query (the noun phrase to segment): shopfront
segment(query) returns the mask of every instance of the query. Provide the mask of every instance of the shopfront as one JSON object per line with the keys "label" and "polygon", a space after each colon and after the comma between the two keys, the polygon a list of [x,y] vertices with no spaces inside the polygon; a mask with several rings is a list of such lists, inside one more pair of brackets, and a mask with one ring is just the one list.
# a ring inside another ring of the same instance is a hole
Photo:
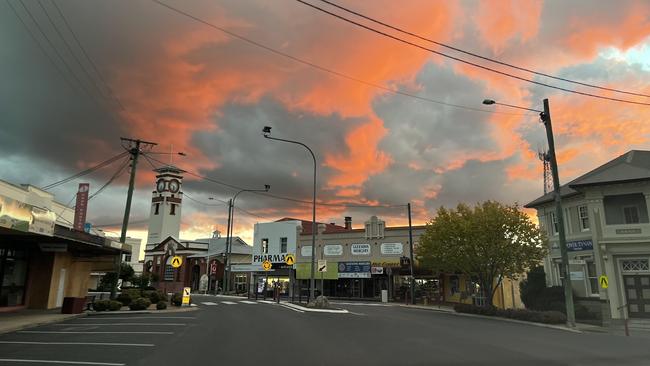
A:
{"label": "shopfront", "polygon": [[12,307],[24,305],[25,301],[28,267],[28,259],[26,250],[11,248],[4,248],[0,247],[0,307]]}

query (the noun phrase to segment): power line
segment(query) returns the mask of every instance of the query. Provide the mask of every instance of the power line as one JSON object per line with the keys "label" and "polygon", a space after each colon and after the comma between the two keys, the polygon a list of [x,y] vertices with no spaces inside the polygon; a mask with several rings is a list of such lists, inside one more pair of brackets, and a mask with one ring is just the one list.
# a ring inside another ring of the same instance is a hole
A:
{"label": "power line", "polygon": [[226,205],[228,203],[212,204],[206,203],[199,200],[193,198],[189,195],[188,195],[186,191],[183,191],[183,196],[186,198],[190,199],[190,200],[202,205],[206,206],[217,207],[221,207]]}
{"label": "power line", "polygon": [[57,10],[64,23],[71,34],[77,45],[81,50],[86,59],[90,64],[109,94],[120,106],[122,110],[126,110],[125,109],[120,99],[115,95],[96,65],[92,58],[90,57],[85,48],[76,35],[74,31],[63,12],[54,0],[49,0],[54,6]]}
{"label": "power line", "polygon": [[639,102],[616,98],[608,97],[590,93],[573,90],[529,79],[515,75],[473,62],[462,59],[418,44],[395,36],[363,24],[304,1],[302,0],[295,0],[301,3],[329,15],[372,32],[397,41],[432,53],[443,57],[504,76],[541,86],[576,94],[600,99],[638,105],[650,106],[650,103]]}
{"label": "power line", "polygon": [[263,44],[230,31],[216,25],[158,0],[150,0],[168,9],[202,24],[222,32],[230,36],[267,51],[284,57],[332,75],[349,80],[395,94],[441,105],[478,112],[494,114],[515,115],[523,116],[529,114],[521,113],[514,113],[489,110],[451,103],[425,97],[391,88],[372,82],[361,79],[314,63],[297,57]]}
{"label": "power line", "polygon": [[90,200],[103,192],[112,182],[118,178],[126,171],[126,167],[129,165],[130,159],[131,158],[127,158],[114,174],[111,176],[107,182],[88,198]]}
{"label": "power line", "polygon": [[569,79],[548,74],[491,58],[475,53],[471,52],[428,38],[381,21],[327,0],[318,0],[341,10],[355,15],[380,25],[414,37],[437,45],[449,49],[484,60],[504,66],[510,67],[518,70],[553,79],[584,86],[602,90],[643,97],[650,97],[650,95],[635,92],[631,92],[618,89],[610,88]]}
{"label": "power line", "polygon": [[55,187],[69,182],[75,179],[80,177],[91,173],[97,170],[109,165],[123,157],[129,153],[127,152],[123,152],[106,160],[98,164],[80,172],[68,177],[56,182],[47,185],[42,187],[43,190],[48,190]]}

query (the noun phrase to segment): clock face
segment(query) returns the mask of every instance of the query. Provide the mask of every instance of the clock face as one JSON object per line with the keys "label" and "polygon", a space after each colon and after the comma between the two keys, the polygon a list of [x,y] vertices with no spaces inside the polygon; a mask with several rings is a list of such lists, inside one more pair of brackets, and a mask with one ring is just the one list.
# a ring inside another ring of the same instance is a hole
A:
{"label": "clock face", "polygon": [[165,181],[161,179],[157,181],[157,191],[159,192],[163,192],[165,189]]}
{"label": "clock face", "polygon": [[178,180],[174,179],[169,182],[169,188],[170,192],[174,193],[178,192],[180,187],[180,183]]}

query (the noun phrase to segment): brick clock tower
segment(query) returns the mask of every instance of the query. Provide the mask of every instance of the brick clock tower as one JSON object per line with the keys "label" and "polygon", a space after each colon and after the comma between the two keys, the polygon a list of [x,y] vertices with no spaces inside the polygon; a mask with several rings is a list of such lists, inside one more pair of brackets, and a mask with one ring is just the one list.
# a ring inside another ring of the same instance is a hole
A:
{"label": "brick clock tower", "polygon": [[180,230],[182,199],[183,195],[182,190],[182,181],[185,171],[173,166],[169,165],[154,170],[157,174],[156,176],[155,189],[152,193],[150,216],[149,222],[147,243],[148,247],[152,244],[158,244],[170,236],[178,240]]}

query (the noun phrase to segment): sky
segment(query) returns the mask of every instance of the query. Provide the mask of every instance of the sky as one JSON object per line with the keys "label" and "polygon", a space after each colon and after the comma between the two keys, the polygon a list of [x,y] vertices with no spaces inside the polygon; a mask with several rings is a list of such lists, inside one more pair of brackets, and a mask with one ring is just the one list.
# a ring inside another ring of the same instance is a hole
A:
{"label": "sky", "polygon": [[[312,160],[303,147],[263,139],[262,126],[272,126],[272,136],[301,141],[314,151],[318,167],[317,201],[331,204],[318,206],[317,221],[343,224],[343,216],[352,216],[356,228],[374,214],[393,226],[407,223],[405,204],[411,202],[414,224],[426,224],[440,207],[488,200],[524,204],[543,194],[542,167],[537,155],[546,145],[545,131],[536,113],[480,104],[484,98],[540,110],[544,97],[550,100],[561,182],[566,182],[632,149],[648,149],[650,107],[587,97],[517,80],[464,64],[355,26],[293,0],[261,1],[162,1],[216,27],[193,20],[152,1],[8,0],[0,5],[0,179],[16,184],[28,183],[40,187],[72,175],[124,151],[119,137],[137,138],[158,143],[150,160],[139,160],[129,236],[145,238],[154,179],[153,167],[170,162],[190,172],[238,187],[257,189],[269,184],[274,195],[309,201],[312,193]],[[650,3],[646,1],[364,1],[336,0],[338,4],[429,39],[546,74],[640,94],[650,94]],[[186,174],[184,186],[181,239],[208,237],[214,229],[225,232],[226,206],[221,202],[235,195],[235,189]],[[251,244],[253,224],[288,217],[311,219],[311,205],[243,192],[236,200],[235,233]],[[371,23],[316,0],[308,2],[416,44],[522,77],[572,90],[647,103],[650,98],[594,89],[495,65]],[[125,171],[89,203],[88,221],[110,233],[119,233],[126,197],[129,171]],[[107,182],[121,166],[123,160],[52,190],[59,202],[71,203],[79,182],[91,182],[91,195]],[[225,34],[218,27],[253,41],[259,46]],[[375,207],[336,206],[332,204],[366,205]],[[468,107],[459,108],[431,101]]]}

